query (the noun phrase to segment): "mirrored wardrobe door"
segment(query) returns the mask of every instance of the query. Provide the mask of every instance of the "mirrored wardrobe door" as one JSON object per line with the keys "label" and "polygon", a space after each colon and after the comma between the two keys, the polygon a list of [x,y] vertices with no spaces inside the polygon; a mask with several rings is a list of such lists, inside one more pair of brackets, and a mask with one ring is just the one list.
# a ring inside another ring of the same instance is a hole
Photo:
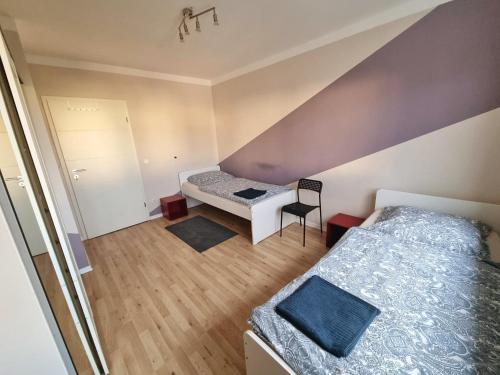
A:
{"label": "mirrored wardrobe door", "polygon": [[69,242],[60,220],[39,152],[17,73],[5,43],[3,36],[0,40],[0,112],[2,120],[2,129],[0,140],[2,146],[0,166],[3,183],[8,186],[8,192],[17,217],[34,262],[62,334],[78,372],[82,374],[95,374],[108,373],[89,303]]}
{"label": "mirrored wardrobe door", "polygon": [[79,374],[90,375],[94,373],[92,369],[73,320],[49,254],[43,237],[27,192],[26,182],[22,175],[8,136],[3,119],[0,116],[0,182],[5,186],[11,206],[15,214],[25,241],[46,296],[76,370]]}

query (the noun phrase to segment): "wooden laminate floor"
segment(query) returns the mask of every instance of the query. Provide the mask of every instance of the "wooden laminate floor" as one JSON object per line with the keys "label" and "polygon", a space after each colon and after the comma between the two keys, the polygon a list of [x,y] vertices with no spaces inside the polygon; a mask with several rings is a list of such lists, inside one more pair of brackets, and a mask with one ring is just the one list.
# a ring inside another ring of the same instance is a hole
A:
{"label": "wooden laminate floor", "polygon": [[93,270],[83,277],[111,374],[245,374],[243,341],[242,334],[248,327],[247,320],[253,307],[263,303],[287,283],[307,270],[325,254],[324,236],[320,236],[319,230],[308,228],[305,249],[301,245],[302,228],[296,223],[285,229],[282,239],[276,234],[253,247],[250,241],[250,226],[247,221],[217,209],[204,205],[190,210],[190,215],[203,215],[236,231],[238,235],[200,254],[165,229],[171,222],[161,218],[90,240],[85,243]]}

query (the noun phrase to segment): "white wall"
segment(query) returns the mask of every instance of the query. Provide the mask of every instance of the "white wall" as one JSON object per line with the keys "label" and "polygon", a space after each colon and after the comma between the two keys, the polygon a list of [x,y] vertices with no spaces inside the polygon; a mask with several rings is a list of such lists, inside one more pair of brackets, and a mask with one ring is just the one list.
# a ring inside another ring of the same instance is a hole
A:
{"label": "white wall", "polygon": [[125,75],[36,65],[29,65],[38,96],[52,96],[75,97],[122,100],[126,101],[144,185],[149,211],[153,211],[159,207],[159,201],[161,197],[177,193],[180,189],[178,181],[179,171],[212,165],[217,162],[217,149],[211,88],[206,86],[173,82]]}
{"label": "white wall", "polygon": [[[323,199],[325,219],[338,212],[343,212],[366,217],[372,211],[376,189],[383,188],[490,203],[500,204],[500,175],[497,170],[500,159],[500,108],[499,108],[378,152],[315,175],[310,178],[322,180],[324,184]],[[311,221],[319,226],[319,221],[316,217]]]}
{"label": "white wall", "polygon": [[[497,171],[500,158],[500,108],[447,127],[309,177],[323,181],[323,221],[338,212],[362,216],[368,215],[372,209],[376,190],[383,188],[500,204],[500,175]],[[427,14],[423,12],[389,23],[224,82],[213,87],[214,102],[219,155],[221,161],[261,134],[324,88]],[[308,223],[319,226],[319,214],[313,213]]]}

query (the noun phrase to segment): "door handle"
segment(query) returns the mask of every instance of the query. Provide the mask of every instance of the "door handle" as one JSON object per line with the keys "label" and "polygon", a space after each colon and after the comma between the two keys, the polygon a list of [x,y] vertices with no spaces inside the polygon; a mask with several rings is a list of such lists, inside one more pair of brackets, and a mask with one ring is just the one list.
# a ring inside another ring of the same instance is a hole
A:
{"label": "door handle", "polygon": [[79,169],[74,169],[73,168],[72,173],[78,173],[87,171],[87,169],[83,168]]}
{"label": "door handle", "polygon": [[15,177],[9,177],[4,179],[4,181],[17,181],[19,186],[23,188],[25,187],[25,184],[22,176],[19,176]]}

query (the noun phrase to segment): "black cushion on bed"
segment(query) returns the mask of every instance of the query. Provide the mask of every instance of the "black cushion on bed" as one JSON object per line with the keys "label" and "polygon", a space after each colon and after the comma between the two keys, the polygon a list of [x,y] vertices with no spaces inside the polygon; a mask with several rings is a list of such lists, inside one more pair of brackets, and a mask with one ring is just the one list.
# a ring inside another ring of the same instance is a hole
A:
{"label": "black cushion on bed", "polygon": [[250,188],[243,190],[234,193],[234,195],[247,199],[254,199],[265,194],[266,194],[267,191],[266,190],[262,190]]}
{"label": "black cushion on bed", "polygon": [[344,357],[348,356],[374,318],[381,313],[376,307],[315,275],[307,280],[293,293],[276,306],[276,312],[304,334],[325,350],[338,357]]}

